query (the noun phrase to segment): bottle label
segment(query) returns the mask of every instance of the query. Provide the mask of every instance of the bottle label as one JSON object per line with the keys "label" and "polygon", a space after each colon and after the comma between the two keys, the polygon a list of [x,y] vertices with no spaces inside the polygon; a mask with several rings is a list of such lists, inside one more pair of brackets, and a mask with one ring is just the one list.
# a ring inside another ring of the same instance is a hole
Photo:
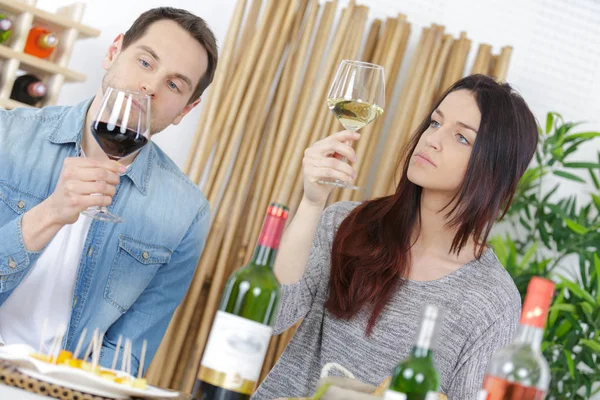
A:
{"label": "bottle label", "polygon": [[217,311],[202,360],[198,379],[210,384],[240,393],[250,395],[254,390],[259,377],[272,334],[272,328],[254,321],[222,311]]}
{"label": "bottle label", "polygon": [[387,390],[384,395],[383,400],[407,400],[407,395],[403,393],[395,392],[396,391]]}

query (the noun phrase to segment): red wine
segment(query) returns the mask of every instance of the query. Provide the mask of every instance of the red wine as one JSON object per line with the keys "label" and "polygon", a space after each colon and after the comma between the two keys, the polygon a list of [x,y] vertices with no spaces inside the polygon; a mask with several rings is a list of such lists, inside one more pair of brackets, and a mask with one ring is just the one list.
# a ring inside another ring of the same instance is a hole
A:
{"label": "red wine", "polygon": [[545,391],[534,387],[526,387],[514,382],[510,382],[503,379],[492,377],[486,377],[484,385],[487,390],[481,392],[478,400],[543,400],[545,396]]}
{"label": "red wine", "polygon": [[121,132],[121,127],[118,125],[112,125],[113,129],[109,129],[108,123],[102,122],[98,122],[94,121],[91,126],[91,130],[97,142],[107,155],[109,158],[117,160],[135,152],[144,146],[148,142],[147,138],[130,129],[126,129],[124,133]]}
{"label": "red wine", "polygon": [[26,74],[18,77],[14,82],[10,98],[16,101],[26,104],[34,106],[46,96],[47,92],[47,87],[40,79],[33,75]]}

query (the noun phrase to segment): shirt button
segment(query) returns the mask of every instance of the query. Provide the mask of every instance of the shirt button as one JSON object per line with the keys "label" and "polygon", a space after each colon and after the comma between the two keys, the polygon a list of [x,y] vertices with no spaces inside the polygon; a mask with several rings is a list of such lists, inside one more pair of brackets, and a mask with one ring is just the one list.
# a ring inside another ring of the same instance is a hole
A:
{"label": "shirt button", "polygon": [[10,257],[8,258],[9,262],[8,260],[8,265],[11,269],[15,269],[17,265],[15,261]]}
{"label": "shirt button", "polygon": [[145,260],[147,260],[149,257],[149,253],[146,251],[145,250],[142,254],[142,258]]}
{"label": "shirt button", "polygon": [[25,202],[22,200],[21,200],[17,203],[17,207],[20,209],[23,209],[25,206]]}
{"label": "shirt button", "polygon": [[91,257],[93,253],[94,248],[95,247],[91,246],[90,247],[87,254],[88,257]]}
{"label": "shirt button", "polygon": [[78,297],[75,297],[73,303],[73,307],[75,307],[77,305],[78,301]]}

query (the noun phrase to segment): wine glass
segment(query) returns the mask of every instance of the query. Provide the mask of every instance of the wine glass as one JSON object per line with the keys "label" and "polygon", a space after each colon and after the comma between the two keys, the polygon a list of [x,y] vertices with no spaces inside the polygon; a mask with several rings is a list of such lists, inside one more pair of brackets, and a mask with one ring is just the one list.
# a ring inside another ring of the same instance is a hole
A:
{"label": "wine glass", "polygon": [[[105,91],[102,102],[92,122],[91,131],[98,144],[110,159],[117,161],[136,152],[150,141],[150,96],[143,93],[108,87]],[[114,222],[124,222],[123,218],[110,212],[104,207],[90,207],[81,213],[101,221]]]}
{"label": "wine glass", "polygon": [[[327,101],[329,108],[336,116],[346,130],[356,132],[370,123],[382,114],[385,106],[385,87],[384,70],[382,66],[361,61],[343,60],[339,66],[329,92]],[[319,183],[356,190],[361,188],[346,183],[338,179],[332,180],[321,179]],[[347,162],[346,156],[341,161]]]}

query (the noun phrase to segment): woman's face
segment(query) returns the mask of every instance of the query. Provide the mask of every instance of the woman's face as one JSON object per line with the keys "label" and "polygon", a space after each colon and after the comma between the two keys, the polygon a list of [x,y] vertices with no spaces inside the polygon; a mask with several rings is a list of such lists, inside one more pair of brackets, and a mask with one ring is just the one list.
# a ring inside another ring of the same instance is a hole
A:
{"label": "woman's face", "polygon": [[426,190],[443,193],[453,196],[458,190],[464,179],[471,153],[481,121],[481,115],[473,93],[467,90],[457,90],[448,95],[430,117],[432,122],[422,135],[411,157],[407,173],[410,181]]}

